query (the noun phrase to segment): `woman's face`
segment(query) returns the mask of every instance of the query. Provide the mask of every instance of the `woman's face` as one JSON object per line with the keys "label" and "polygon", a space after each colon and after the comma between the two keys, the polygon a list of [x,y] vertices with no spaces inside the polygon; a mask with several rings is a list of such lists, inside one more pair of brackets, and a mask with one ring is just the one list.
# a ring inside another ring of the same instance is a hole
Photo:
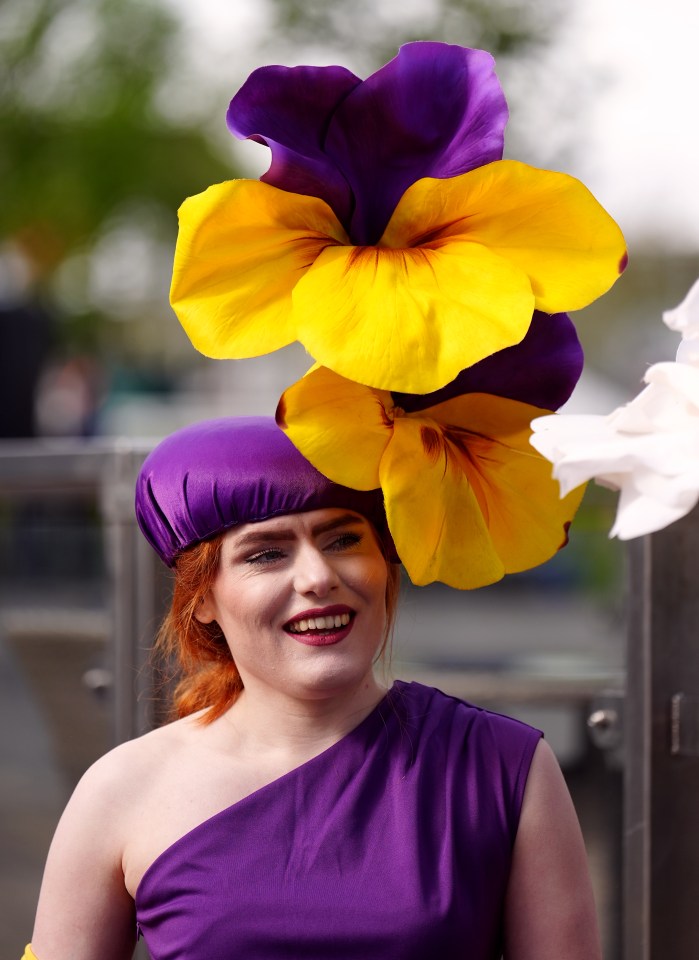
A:
{"label": "woman's face", "polygon": [[371,678],[373,661],[383,641],[386,618],[385,603],[387,567],[371,525],[363,516],[341,509],[321,509],[243,525],[228,532],[223,539],[219,571],[212,589],[202,602],[198,618],[204,622],[217,621],[224,634],[247,691],[274,690],[297,699],[318,699],[347,693]]}

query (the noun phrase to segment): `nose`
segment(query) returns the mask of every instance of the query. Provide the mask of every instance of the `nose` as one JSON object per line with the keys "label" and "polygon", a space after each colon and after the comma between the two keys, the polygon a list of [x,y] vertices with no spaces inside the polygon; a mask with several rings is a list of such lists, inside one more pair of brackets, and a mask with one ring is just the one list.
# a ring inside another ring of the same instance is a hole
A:
{"label": "nose", "polygon": [[294,586],[299,595],[314,595],[318,597],[324,597],[331,593],[339,584],[339,577],[331,559],[313,544],[308,544],[297,554],[294,570]]}

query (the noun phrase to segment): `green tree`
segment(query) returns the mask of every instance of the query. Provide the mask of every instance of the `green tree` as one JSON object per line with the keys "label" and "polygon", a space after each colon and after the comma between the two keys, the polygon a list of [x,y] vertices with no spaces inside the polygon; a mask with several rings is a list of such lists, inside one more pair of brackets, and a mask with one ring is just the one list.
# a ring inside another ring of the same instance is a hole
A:
{"label": "green tree", "polygon": [[[195,357],[167,307],[167,279],[176,230],[176,210],[184,197],[236,174],[232,150],[226,156],[223,118],[228,98],[243,79],[241,63],[314,62],[319,50],[365,75],[392,57],[402,42],[426,38],[484,47],[497,56],[500,74],[523,57],[533,61],[548,42],[560,0],[418,0],[270,0],[259,8],[266,11],[268,27],[257,41],[230,32],[231,53],[219,75],[189,76],[185,47],[195,45],[173,3],[166,0],[0,0],[0,173],[4,190],[0,213],[0,241],[22,251],[41,296],[61,309],[66,319],[59,325],[67,349],[82,349],[128,365],[193,364]],[[178,101],[186,85],[209,93],[193,100],[188,113]],[[167,83],[175,77],[179,93],[169,97]]]}
{"label": "green tree", "polygon": [[552,31],[560,16],[561,0],[546,0],[535,4],[528,0],[425,0],[401,2],[394,0],[315,0],[271,0],[273,19],[269,45],[277,46],[281,37],[292,49],[301,46],[332,47],[372,70],[395,55],[397,47],[406,42],[429,39],[487,49],[500,60],[527,57],[541,50],[550,41]]}
{"label": "green tree", "polygon": [[[219,157],[204,131],[201,120],[174,124],[157,108],[161,85],[175,53],[179,24],[173,13],[154,0],[5,0],[0,7],[0,177],[4,188],[0,211],[0,240],[20,248],[45,299],[53,298],[56,273],[73,255],[90,251],[115,223],[147,223],[151,238],[172,243],[176,228],[176,209],[184,197],[232,174],[231,165]],[[69,341],[82,338],[98,349],[105,336],[111,344],[108,313],[94,305],[86,295],[74,311],[73,321],[62,326]]]}

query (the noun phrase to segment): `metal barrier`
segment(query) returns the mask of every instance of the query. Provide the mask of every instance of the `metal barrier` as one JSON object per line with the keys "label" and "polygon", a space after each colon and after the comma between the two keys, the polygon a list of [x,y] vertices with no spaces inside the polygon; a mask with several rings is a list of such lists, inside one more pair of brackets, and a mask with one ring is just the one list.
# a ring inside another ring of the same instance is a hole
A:
{"label": "metal barrier", "polygon": [[[96,495],[105,531],[109,605],[103,627],[110,652],[114,697],[113,736],[116,743],[144,732],[151,724],[148,705],[152,700],[151,680],[147,666],[147,650],[163,611],[164,582],[168,574],[138,531],[134,511],[134,485],[139,468],[152,445],[147,441],[87,440],[0,442],[0,499],[33,494],[54,497],[75,492]],[[534,673],[480,670],[452,664],[447,670],[423,660],[401,664],[401,675],[446,687],[455,695],[491,702],[495,700],[516,703],[557,701],[581,706],[623,683],[623,677],[598,671],[579,676],[539,676]],[[43,616],[51,619],[57,615],[50,611]]]}
{"label": "metal barrier", "polygon": [[[163,608],[162,592],[163,578],[162,566],[137,529],[133,505],[133,493],[136,474],[151,445],[143,441],[27,441],[0,444],[0,497],[36,495],[51,497],[73,493],[96,494],[105,529],[109,605],[104,622],[113,691],[112,738],[117,743],[146,731],[151,724],[152,683],[147,664],[147,650]],[[48,619],[57,615],[48,610],[43,617]]]}

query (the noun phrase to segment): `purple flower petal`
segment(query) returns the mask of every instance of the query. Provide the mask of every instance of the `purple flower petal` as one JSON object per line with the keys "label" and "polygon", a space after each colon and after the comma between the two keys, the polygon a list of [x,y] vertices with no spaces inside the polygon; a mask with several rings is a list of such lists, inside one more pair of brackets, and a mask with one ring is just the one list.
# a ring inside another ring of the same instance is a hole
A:
{"label": "purple flower petal", "polygon": [[226,117],[229,128],[237,137],[254,139],[272,148],[272,165],[262,180],[285,190],[319,197],[328,202],[356,245],[377,243],[400,197],[412,183],[425,177],[450,178],[502,157],[507,105],[496,76],[492,57],[487,52],[436,42],[416,42],[403,46],[396,57],[364,82],[342,67],[264,67],[255,71],[232,100]]}
{"label": "purple flower petal", "polygon": [[355,198],[355,208],[348,232],[355,245],[375,244],[380,238],[400,197],[412,183],[425,177],[445,178],[459,175],[477,167],[502,158],[505,127],[508,115],[506,102],[494,69],[494,60],[487,52],[436,42],[413,42],[402,47],[396,57],[361,84],[337,107],[328,129],[325,149],[348,179]]}
{"label": "purple flower petal", "polygon": [[354,204],[349,184],[334,161],[325,155],[323,147],[328,125],[334,111],[361,80],[345,68],[337,66],[321,67],[301,66],[290,68],[282,66],[268,66],[255,70],[230,102],[227,114],[227,124],[230,131],[241,139],[248,138],[269,146],[272,151],[272,160],[269,170],[260,180],[290,192],[319,197],[328,203],[342,223],[349,223]]}
{"label": "purple flower petal", "polygon": [[557,410],[570,396],[580,376],[583,366],[583,352],[573,323],[565,312],[551,315],[535,310],[528,333],[520,343],[502,350],[480,361],[462,372],[449,384],[437,391],[424,395],[393,393],[394,403],[407,412],[415,412],[467,393],[483,392],[519,401],[548,410]]}

